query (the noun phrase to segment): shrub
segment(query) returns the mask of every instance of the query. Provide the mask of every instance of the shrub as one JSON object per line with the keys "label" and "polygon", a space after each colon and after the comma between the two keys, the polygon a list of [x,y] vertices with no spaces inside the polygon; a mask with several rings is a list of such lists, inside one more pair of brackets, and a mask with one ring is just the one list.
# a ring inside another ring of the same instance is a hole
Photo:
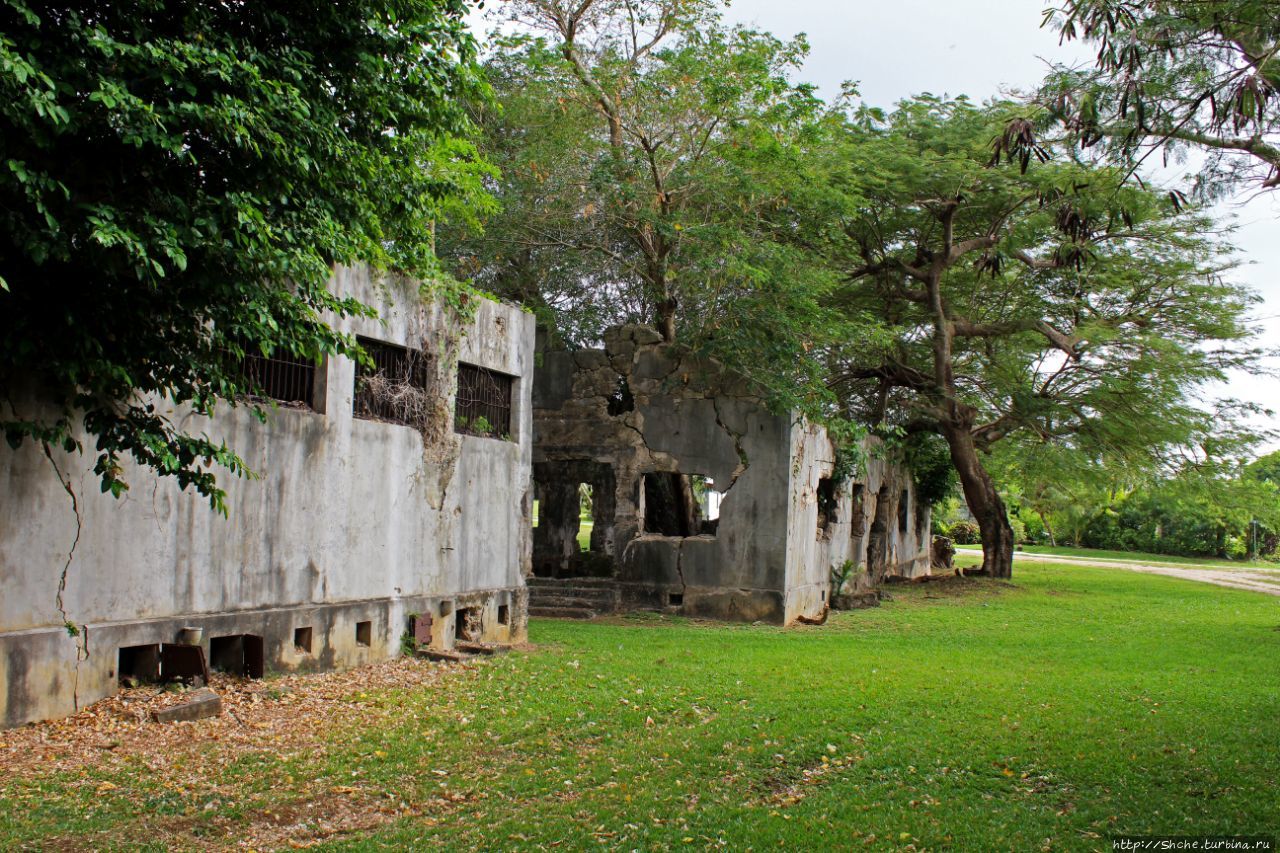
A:
{"label": "shrub", "polygon": [[955,544],[960,544],[967,545],[978,544],[981,540],[981,536],[979,528],[974,522],[961,520],[953,524],[948,532],[948,534]]}

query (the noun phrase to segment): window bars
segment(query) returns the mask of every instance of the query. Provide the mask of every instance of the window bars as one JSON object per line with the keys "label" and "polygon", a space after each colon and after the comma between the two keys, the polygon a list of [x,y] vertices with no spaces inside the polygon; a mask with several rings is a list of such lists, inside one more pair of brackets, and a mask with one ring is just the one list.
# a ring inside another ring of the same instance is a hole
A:
{"label": "window bars", "polygon": [[418,426],[424,423],[430,414],[432,370],[429,357],[421,351],[361,337],[357,341],[375,363],[372,368],[357,362],[353,408],[355,417]]}
{"label": "window bars", "polygon": [[511,440],[511,419],[513,388],[513,377],[470,364],[459,364],[456,403],[455,430],[459,433]]}
{"label": "window bars", "polygon": [[263,355],[257,343],[243,342],[245,354],[240,365],[241,374],[249,387],[251,396],[273,399],[286,404],[302,404],[311,409],[315,408],[315,382],[316,364],[312,361],[295,356],[287,351],[279,348],[270,356]]}

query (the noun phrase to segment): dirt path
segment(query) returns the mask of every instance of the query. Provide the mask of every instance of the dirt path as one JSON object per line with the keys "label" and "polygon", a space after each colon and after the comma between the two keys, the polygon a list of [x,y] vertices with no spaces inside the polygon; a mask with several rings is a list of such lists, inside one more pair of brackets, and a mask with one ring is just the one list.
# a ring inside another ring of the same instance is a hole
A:
{"label": "dirt path", "polygon": [[1280,571],[1264,569],[1227,569],[1180,567],[1147,564],[1139,562],[1025,553],[1017,552],[1014,558],[1023,561],[1048,562],[1123,569],[1138,572],[1162,575],[1207,583],[1231,588],[1248,590],[1280,597]]}

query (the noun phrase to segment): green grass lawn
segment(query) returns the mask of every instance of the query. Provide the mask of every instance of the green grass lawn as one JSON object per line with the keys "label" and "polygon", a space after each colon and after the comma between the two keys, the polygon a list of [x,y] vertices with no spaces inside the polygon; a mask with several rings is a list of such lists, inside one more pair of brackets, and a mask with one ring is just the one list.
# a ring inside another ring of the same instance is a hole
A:
{"label": "green grass lawn", "polygon": [[[356,785],[385,800],[443,804],[326,843],[326,849],[692,848],[777,849],[1106,849],[1111,834],[1271,834],[1280,831],[1280,600],[1158,576],[1059,564],[1018,564],[1014,584],[968,579],[892,588],[894,599],[878,609],[836,614],[825,626],[790,628],[702,623],[645,615],[605,622],[533,621],[529,635],[538,648],[458,671],[441,687],[379,693],[359,700],[391,712],[362,727],[334,730],[328,748],[286,758],[265,750],[227,765],[207,781],[216,805],[201,809],[199,796],[171,818],[193,837],[214,817],[240,822],[287,808],[298,792]],[[23,805],[0,810],[0,850],[31,844],[72,831],[102,831],[121,848],[146,846],[137,822],[162,820],[138,793],[160,785],[147,765],[127,763],[84,784],[55,775],[0,781],[0,801]]]}
{"label": "green grass lawn", "polygon": [[[1280,569],[1280,562],[1264,560],[1247,561],[1243,560],[1225,560],[1214,558],[1185,557],[1151,553],[1082,548],[1063,546],[1025,545],[1020,548],[1025,553],[1089,558],[1101,560],[1126,560],[1161,565],[1215,568],[1261,568]],[[957,545],[957,550],[981,552],[981,545]]]}

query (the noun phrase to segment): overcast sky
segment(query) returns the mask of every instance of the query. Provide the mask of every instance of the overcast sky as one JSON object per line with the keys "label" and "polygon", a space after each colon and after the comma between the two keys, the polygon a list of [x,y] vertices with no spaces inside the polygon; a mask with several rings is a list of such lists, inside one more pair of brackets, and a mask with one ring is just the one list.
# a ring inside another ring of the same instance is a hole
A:
{"label": "overcast sky", "polygon": [[[1056,33],[1040,27],[1045,0],[764,0],[735,0],[725,15],[730,23],[754,24],[783,38],[806,33],[812,51],[799,79],[818,85],[824,95],[835,96],[844,80],[856,81],[863,98],[870,104],[888,107],[901,98],[924,92],[953,95],[964,94],[977,101],[1014,90],[1032,88],[1044,75],[1049,61],[1089,61],[1090,53],[1078,44],[1059,45]],[[1256,313],[1265,330],[1260,340],[1270,347],[1280,344],[1280,192],[1268,197],[1222,206],[1221,214],[1235,217],[1240,227],[1234,239],[1247,263],[1235,276],[1258,291],[1265,300]],[[1280,379],[1240,376],[1215,392],[1280,409]],[[1265,425],[1280,430],[1280,418],[1272,416]]]}

